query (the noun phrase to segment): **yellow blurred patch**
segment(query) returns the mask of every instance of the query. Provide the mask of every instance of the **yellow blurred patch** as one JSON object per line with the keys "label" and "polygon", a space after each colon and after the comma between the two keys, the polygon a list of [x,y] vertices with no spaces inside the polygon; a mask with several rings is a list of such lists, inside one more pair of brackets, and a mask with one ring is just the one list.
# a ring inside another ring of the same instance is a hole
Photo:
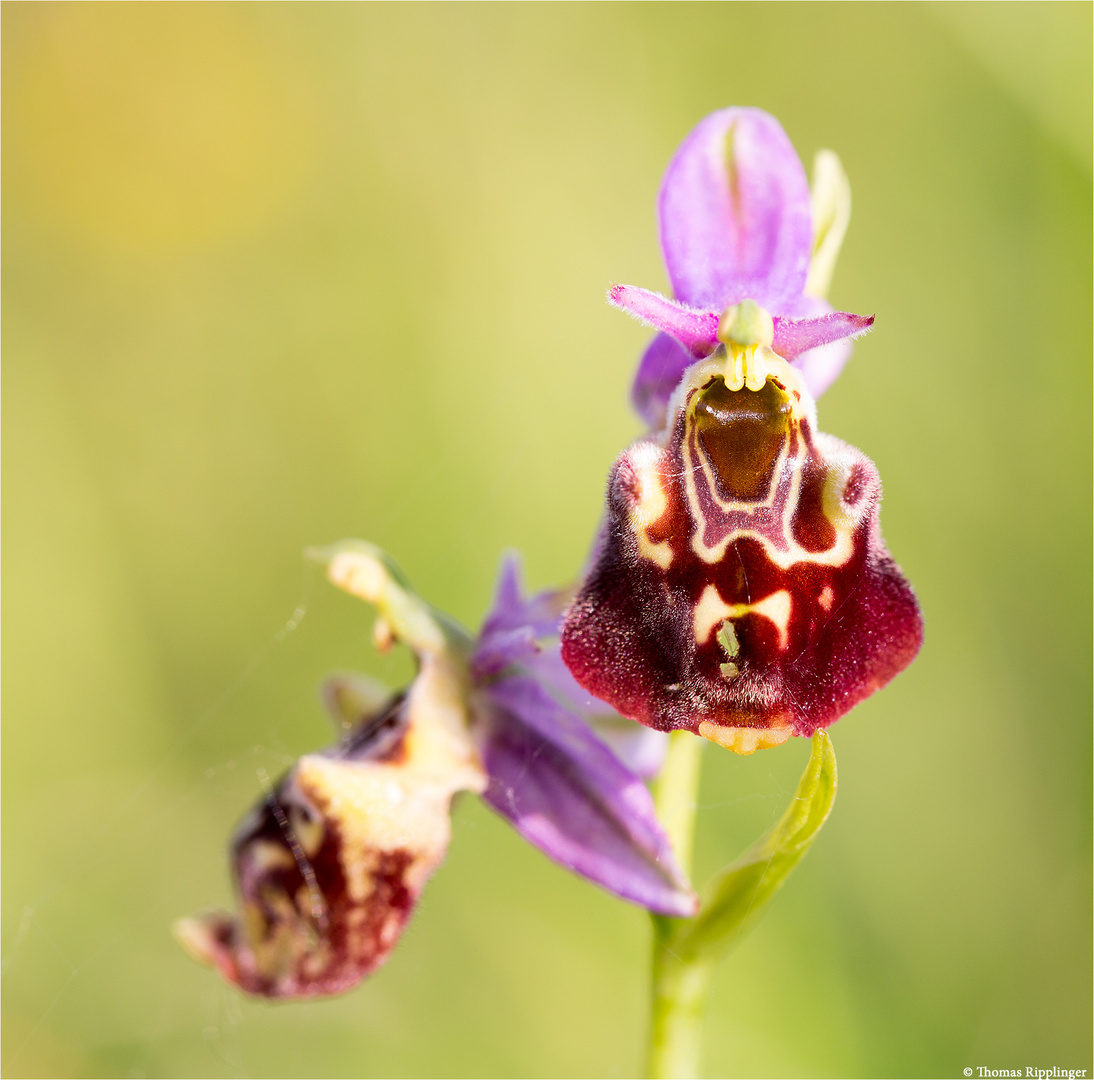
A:
{"label": "yellow blurred patch", "polygon": [[74,1049],[59,1038],[42,1018],[35,1018],[10,1007],[4,1007],[2,1021],[4,1037],[3,1060],[4,1076],[35,1077],[59,1077],[85,1075],[84,1063]]}
{"label": "yellow blurred patch", "polygon": [[172,253],[250,231],[286,210],[314,163],[316,142],[305,80],[294,75],[293,66],[232,7],[207,4],[57,4],[27,6],[4,26],[9,38],[5,59],[6,180],[9,199],[22,210],[64,232],[73,232],[110,247],[151,254]]}

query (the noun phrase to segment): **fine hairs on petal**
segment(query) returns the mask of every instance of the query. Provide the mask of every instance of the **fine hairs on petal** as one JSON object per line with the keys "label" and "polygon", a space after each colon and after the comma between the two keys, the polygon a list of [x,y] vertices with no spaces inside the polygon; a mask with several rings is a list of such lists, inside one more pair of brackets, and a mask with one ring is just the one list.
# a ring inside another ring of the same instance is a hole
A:
{"label": "fine hairs on petal", "polygon": [[613,285],[608,291],[608,302],[641,322],[671,335],[697,357],[703,357],[718,345],[717,330],[720,313],[700,310],[670,299],[652,291],[625,285]]}

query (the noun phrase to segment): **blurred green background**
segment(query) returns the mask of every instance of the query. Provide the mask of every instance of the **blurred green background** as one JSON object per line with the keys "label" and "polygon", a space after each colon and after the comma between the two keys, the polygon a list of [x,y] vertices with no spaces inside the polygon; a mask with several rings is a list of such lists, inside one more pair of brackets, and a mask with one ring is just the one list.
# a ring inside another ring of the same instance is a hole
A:
{"label": "blurred green background", "polygon": [[[877,314],[877,328],[821,404],[821,426],[870,453],[886,479],[885,536],[922,597],[928,638],[917,664],[834,729],[842,782],[835,813],[809,858],[720,974],[709,1011],[707,1071],[714,1076],[959,1076],[963,1068],[1090,1067],[1091,8],[1089,4],[864,5],[227,5],[15,3],[3,6],[4,368],[3,1073],[8,1076],[629,1076],[641,1066],[648,930],[644,914],[563,873],[471,798],[457,806],[452,851],[389,965],[358,990],[332,1002],[273,1006],[243,999],[181,953],[167,931],[174,917],[230,900],[225,837],[268,773],[331,739],[313,690],[325,671],[356,666],[397,684],[410,670],[405,657],[373,657],[368,610],[318,581],[300,559],[305,545],[359,535],[388,547],[431,601],[475,627],[488,604],[501,551],[519,547],[533,587],[571,579],[587,552],[609,463],[638,429],[625,394],[647,332],[603,303],[611,280],[664,289],[653,208],[661,171],[696,120],[725,104],[759,105],[778,115],[806,162],[825,145],[839,151],[853,184],[854,216],[831,296],[839,307]],[[778,815],[809,752],[799,740],[746,760],[712,749],[704,761],[698,880],[735,855]]]}

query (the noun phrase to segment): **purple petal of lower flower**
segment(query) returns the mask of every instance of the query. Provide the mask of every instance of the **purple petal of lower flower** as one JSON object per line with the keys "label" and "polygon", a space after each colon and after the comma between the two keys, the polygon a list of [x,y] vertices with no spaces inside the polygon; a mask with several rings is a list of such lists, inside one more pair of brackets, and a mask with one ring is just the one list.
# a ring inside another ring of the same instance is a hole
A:
{"label": "purple petal of lower flower", "polygon": [[773,348],[776,353],[791,361],[806,351],[844,339],[854,339],[869,331],[874,321],[873,316],[861,316],[843,312],[833,312],[819,316],[802,318],[774,316],[774,335]]}
{"label": "purple petal of lower flower", "polygon": [[523,668],[556,700],[587,723],[592,731],[630,771],[644,780],[654,777],[662,767],[667,749],[667,737],[661,732],[654,731],[619,715],[607,703],[592,695],[578,683],[561,659],[560,642],[556,640],[542,647],[534,656],[522,661]]}
{"label": "purple petal of lower flower", "polygon": [[535,656],[539,649],[533,627],[525,625],[512,630],[499,630],[484,635],[475,651],[472,661],[472,672],[477,680],[489,679],[514,664],[526,661]]}
{"label": "purple petal of lower flower", "polygon": [[700,122],[677,150],[664,175],[659,200],[661,244],[674,295],[691,305],[721,310],[727,305],[749,297],[770,311],[779,311],[802,294],[811,254],[813,234],[808,180],[797,154],[777,120],[759,109],[731,108],[715,112]]}
{"label": "purple petal of lower flower", "polygon": [[507,631],[529,626],[537,637],[556,633],[561,611],[566,601],[566,593],[558,591],[547,591],[525,599],[521,585],[519,556],[511,552],[504,557],[494,601],[494,605],[484,621],[481,633],[482,638],[497,631]]}
{"label": "purple petal of lower flower", "polygon": [[659,773],[664,764],[668,748],[669,736],[665,733],[648,728],[613,712],[606,712],[588,717],[588,722],[596,735],[628,769],[643,779],[650,779]]}
{"label": "purple petal of lower flower", "polygon": [[586,877],[619,896],[666,915],[692,916],[698,902],[674,859],[668,841],[657,820],[650,792],[577,717],[563,708],[531,677],[516,676],[502,680],[484,692],[478,711],[483,760],[490,778],[485,801],[514,824],[520,834],[562,865]]}

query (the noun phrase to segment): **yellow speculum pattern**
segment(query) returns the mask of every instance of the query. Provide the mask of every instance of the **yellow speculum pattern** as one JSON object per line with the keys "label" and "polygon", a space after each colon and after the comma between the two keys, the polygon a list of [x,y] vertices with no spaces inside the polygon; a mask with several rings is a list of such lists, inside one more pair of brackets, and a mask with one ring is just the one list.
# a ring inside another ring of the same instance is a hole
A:
{"label": "yellow speculum pattern", "polygon": [[[681,449],[683,488],[692,527],[690,541],[691,550],[709,566],[722,562],[730,545],[746,537],[760,542],[771,562],[783,570],[803,561],[834,568],[845,566],[854,554],[853,532],[861,520],[861,507],[847,508],[842,494],[852,463],[838,460],[839,454],[826,457],[822,512],[834,530],[834,543],[824,551],[807,550],[794,539],[793,522],[801,499],[802,475],[811,450],[805,433],[816,431],[815,406],[797,371],[763,341],[743,344],[729,338],[716,353],[695,365],[676,393],[670,415],[683,410]],[[769,381],[780,389],[788,406],[784,434],[765,494],[760,499],[742,499],[720,489],[717,468],[697,434],[696,409],[702,392],[720,378],[731,393],[761,393]],[[638,479],[639,491],[630,513],[630,522],[641,556],[666,571],[674,561],[671,543],[651,540],[650,531],[669,506],[661,467],[667,463],[668,452],[652,442],[637,445],[630,460]],[[699,486],[714,511],[740,522],[714,543],[706,538],[720,523],[709,521]]]}

